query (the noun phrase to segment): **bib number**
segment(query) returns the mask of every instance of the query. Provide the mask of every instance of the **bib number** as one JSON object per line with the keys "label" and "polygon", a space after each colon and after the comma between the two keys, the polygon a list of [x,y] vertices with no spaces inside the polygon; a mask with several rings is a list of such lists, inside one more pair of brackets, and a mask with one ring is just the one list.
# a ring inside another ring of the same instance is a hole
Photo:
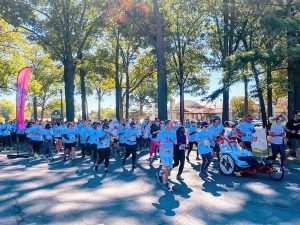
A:
{"label": "bib number", "polygon": [[203,142],[205,147],[208,148],[210,147],[210,144],[208,140],[204,140],[204,142]]}
{"label": "bib number", "polygon": [[185,144],[181,144],[179,147],[179,150],[185,150],[186,145]]}
{"label": "bib number", "polygon": [[129,140],[132,142],[135,142],[136,140],[136,138],[135,137],[131,137]]}
{"label": "bib number", "polygon": [[168,149],[164,151],[167,153],[165,154],[172,154],[172,150]]}
{"label": "bib number", "polygon": [[109,147],[109,144],[105,142],[103,144],[104,149],[105,148]]}

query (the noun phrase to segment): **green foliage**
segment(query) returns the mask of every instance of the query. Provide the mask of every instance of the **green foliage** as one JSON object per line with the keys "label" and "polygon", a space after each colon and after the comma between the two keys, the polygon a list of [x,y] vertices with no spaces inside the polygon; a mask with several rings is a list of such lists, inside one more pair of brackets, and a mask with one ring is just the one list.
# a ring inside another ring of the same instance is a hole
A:
{"label": "green foliage", "polygon": [[0,100],[0,117],[4,118],[6,120],[11,120],[15,119],[16,109],[16,108],[15,104],[7,100]]}
{"label": "green foliage", "polygon": [[[233,113],[238,117],[244,117],[244,108],[245,106],[244,97],[233,97],[230,102],[230,105]],[[252,114],[257,111],[257,107],[255,102],[252,98],[248,99],[248,113]]]}

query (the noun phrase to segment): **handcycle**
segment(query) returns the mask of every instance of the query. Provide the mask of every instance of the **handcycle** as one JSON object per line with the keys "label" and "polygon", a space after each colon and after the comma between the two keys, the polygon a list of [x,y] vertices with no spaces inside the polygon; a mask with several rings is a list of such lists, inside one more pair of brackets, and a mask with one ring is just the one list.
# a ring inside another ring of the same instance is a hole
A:
{"label": "handcycle", "polygon": [[[250,151],[244,149],[240,150],[237,145],[237,142],[234,140],[228,140],[225,138],[218,138],[217,142],[220,148],[221,154],[219,164],[219,168],[221,172],[225,175],[231,175],[235,172],[246,173],[252,173],[250,174],[259,173],[268,174],[271,179],[278,181],[282,180],[284,176],[284,170],[282,165],[277,161],[268,160],[264,158],[259,162],[255,158]],[[246,158],[250,158],[258,163],[256,167],[251,166],[249,163],[242,159]],[[228,145],[223,144],[227,141]]]}

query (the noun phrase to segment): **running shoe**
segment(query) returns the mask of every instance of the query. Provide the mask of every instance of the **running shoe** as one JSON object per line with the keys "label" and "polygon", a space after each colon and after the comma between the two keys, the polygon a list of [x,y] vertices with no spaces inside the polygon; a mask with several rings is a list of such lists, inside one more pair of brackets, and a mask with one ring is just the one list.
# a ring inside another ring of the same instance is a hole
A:
{"label": "running shoe", "polygon": [[106,167],[104,170],[104,173],[108,173],[108,169]]}
{"label": "running shoe", "polygon": [[137,167],[134,165],[132,165],[132,169],[136,169]]}
{"label": "running shoe", "polygon": [[164,186],[164,187],[166,190],[170,190],[171,189],[169,183],[166,183]]}
{"label": "running shoe", "polygon": [[163,182],[163,178],[162,175],[158,174],[160,173],[158,171],[156,174],[157,177],[159,182],[162,183]]}

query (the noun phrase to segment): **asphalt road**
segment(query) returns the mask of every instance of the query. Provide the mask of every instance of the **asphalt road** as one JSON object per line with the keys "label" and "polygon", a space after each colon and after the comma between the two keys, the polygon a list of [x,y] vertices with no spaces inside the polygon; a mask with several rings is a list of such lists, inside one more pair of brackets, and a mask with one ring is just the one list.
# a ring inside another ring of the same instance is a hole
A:
{"label": "asphalt road", "polygon": [[155,173],[160,164],[158,159],[151,165],[145,160],[148,156],[145,151],[138,155],[137,170],[131,171],[130,160],[123,170],[120,159],[111,158],[108,175],[103,174],[103,165],[96,174],[88,159],[84,160],[80,159],[74,164],[64,163],[57,156],[54,164],[50,166],[41,160],[27,159],[7,159],[3,151],[0,156],[0,224],[7,225],[16,224],[20,225],[27,224],[87,224],[92,225],[103,224],[107,225],[136,224],[158,225],[163,224],[185,224],[189,225],[204,224],[296,224],[300,224],[300,165],[290,165],[283,181],[277,182],[270,179],[268,175],[258,174],[243,176],[239,174],[232,176],[226,176],[219,174],[217,168],[210,167],[209,177],[204,180],[199,177],[199,161],[193,160],[186,164],[183,176],[185,179],[183,183],[175,180],[177,169],[173,170],[171,175],[172,185],[172,191],[165,191],[155,177]]}

